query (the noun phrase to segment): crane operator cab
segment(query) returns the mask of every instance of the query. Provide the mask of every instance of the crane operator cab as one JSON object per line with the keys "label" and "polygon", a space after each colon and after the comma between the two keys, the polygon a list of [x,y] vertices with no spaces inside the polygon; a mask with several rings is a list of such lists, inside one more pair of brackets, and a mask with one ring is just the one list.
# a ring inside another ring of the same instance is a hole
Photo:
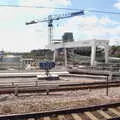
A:
{"label": "crane operator cab", "polygon": [[53,68],[55,68],[55,62],[51,61],[44,61],[39,63],[39,68],[45,71],[44,74],[42,71],[40,75],[37,75],[37,78],[40,79],[52,80],[56,80],[59,79],[59,76],[56,74],[55,73],[53,74],[54,73],[49,71]]}

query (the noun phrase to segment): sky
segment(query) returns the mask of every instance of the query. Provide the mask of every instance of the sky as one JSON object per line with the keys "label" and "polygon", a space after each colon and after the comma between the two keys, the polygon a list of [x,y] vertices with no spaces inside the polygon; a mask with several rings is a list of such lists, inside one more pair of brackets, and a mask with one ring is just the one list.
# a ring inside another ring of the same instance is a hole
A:
{"label": "sky", "polygon": [[[115,12],[120,12],[120,0],[0,0],[0,5],[6,5],[27,6],[43,6],[50,7],[63,8],[61,7],[68,8],[85,10],[85,14],[81,16],[76,16],[69,18],[56,21],[53,22],[54,27],[53,30],[53,39],[61,39],[62,35],[66,32],[73,32],[74,38],[74,40],[86,40],[97,39],[110,40],[110,44],[119,45],[120,45],[120,39],[119,41],[120,35],[120,14],[106,14],[102,13],[90,12],[90,10],[108,11]],[[10,7],[0,6],[0,42],[1,40],[0,46],[0,50],[2,50],[12,52],[28,52],[34,49],[43,49],[48,43],[48,24],[49,23],[45,22],[29,25],[25,25],[26,22],[29,22],[33,20],[43,20],[43,19],[48,17],[48,15],[62,14],[74,12],[78,11],[79,10],[73,11],[63,10],[43,8],[18,7]]]}

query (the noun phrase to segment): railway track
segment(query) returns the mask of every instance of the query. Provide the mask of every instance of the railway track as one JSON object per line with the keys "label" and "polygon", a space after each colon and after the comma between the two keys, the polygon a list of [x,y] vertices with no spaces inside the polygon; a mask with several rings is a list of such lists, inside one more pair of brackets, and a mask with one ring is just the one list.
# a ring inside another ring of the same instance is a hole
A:
{"label": "railway track", "polygon": [[13,93],[14,94],[23,93],[27,93],[42,92],[57,92],[62,91],[77,90],[92,89],[100,89],[108,87],[119,87],[120,85],[120,81],[116,81],[114,82],[110,82],[107,84],[106,82],[102,82],[88,83],[83,83],[83,84],[81,83],[77,84],[79,83],[74,84],[76,83],[72,84],[59,84],[61,85],[57,84],[45,84],[33,86],[1,86],[0,89],[0,94],[9,94]]}
{"label": "railway track", "polygon": [[93,106],[81,108],[67,109],[54,111],[40,112],[29,113],[19,114],[3,115],[0,116],[0,120],[120,120],[120,103],[111,103],[113,104],[108,104]]}

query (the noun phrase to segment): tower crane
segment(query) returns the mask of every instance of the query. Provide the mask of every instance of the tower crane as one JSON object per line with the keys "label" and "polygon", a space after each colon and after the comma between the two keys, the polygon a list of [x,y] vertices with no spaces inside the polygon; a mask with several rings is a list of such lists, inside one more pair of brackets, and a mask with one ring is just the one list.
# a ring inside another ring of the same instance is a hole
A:
{"label": "tower crane", "polygon": [[49,44],[52,44],[53,28],[53,22],[54,20],[58,20],[72,17],[82,15],[84,15],[84,11],[82,10],[80,11],[74,12],[65,14],[61,14],[53,15],[49,15],[48,18],[44,18],[43,20],[34,20],[30,22],[26,22],[25,24],[27,25],[34,24],[41,22],[48,22],[48,40]]}

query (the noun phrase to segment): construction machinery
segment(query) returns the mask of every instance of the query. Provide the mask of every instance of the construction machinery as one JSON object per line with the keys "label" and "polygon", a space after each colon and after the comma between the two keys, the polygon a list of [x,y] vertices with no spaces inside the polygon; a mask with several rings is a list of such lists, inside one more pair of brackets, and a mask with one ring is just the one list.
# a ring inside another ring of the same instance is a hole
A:
{"label": "construction machinery", "polygon": [[82,10],[80,11],[75,12],[64,14],[62,14],[50,15],[46,18],[45,18],[42,20],[34,20],[30,22],[26,22],[26,25],[34,24],[42,22],[48,22],[48,44],[52,44],[54,42],[52,36],[53,38],[53,22],[54,20],[58,20],[68,18],[74,17],[75,16],[84,15],[84,11]]}

